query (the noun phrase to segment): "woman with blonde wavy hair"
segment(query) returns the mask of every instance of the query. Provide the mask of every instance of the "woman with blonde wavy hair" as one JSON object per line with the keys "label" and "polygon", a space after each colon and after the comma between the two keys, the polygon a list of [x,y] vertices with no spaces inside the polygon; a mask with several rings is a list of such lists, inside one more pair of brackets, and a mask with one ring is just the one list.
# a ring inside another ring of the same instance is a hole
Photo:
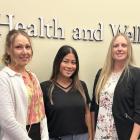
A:
{"label": "woman with blonde wavy hair", "polygon": [[101,139],[118,140],[116,139],[123,140],[129,140],[127,139],[134,140],[139,137],[140,129],[140,68],[136,67],[134,64],[133,52],[131,43],[128,37],[124,33],[119,33],[112,39],[106,58],[103,68],[98,71],[96,75],[94,85],[93,92],[93,96],[92,100],[91,109],[92,118],[94,126],[94,139],[97,140]]}
{"label": "woman with blonde wavy hair", "polygon": [[3,62],[5,66],[0,72],[0,125],[1,129],[0,140],[48,140],[48,134],[46,118],[44,107],[43,96],[40,86],[39,82],[35,74],[29,70],[27,70],[26,66],[28,65],[32,58],[33,54],[33,50],[32,46],[31,41],[27,33],[22,30],[18,30],[12,29],[14,30],[9,31],[6,37],[5,48],[5,52],[3,56]]}

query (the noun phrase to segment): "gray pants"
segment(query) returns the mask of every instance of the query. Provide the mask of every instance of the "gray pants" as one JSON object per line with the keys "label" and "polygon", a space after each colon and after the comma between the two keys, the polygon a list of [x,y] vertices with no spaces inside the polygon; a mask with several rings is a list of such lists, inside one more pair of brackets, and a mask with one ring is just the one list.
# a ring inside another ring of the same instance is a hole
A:
{"label": "gray pants", "polygon": [[86,133],[82,134],[72,135],[63,136],[60,138],[51,138],[48,140],[88,140],[88,134]]}

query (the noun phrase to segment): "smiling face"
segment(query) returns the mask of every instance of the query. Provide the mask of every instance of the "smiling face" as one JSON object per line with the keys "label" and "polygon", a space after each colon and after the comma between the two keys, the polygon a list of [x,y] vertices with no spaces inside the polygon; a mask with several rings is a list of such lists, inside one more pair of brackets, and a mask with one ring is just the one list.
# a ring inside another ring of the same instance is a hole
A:
{"label": "smiling face", "polygon": [[118,36],[115,40],[113,44],[112,53],[112,57],[114,61],[114,63],[119,63],[117,62],[121,63],[125,63],[128,57],[128,45],[127,41],[124,37],[120,35],[121,36]]}
{"label": "smiling face", "polygon": [[11,63],[9,65],[13,67],[24,67],[28,64],[32,57],[33,52],[32,51],[31,45],[28,39],[24,35],[20,34],[18,34],[11,45],[10,46],[7,51],[7,52],[10,56],[11,60]]}
{"label": "smiling face", "polygon": [[60,64],[60,68],[59,75],[62,77],[66,78],[70,78],[75,72],[77,67],[76,64],[76,59],[73,53],[68,53],[63,59],[61,63]]}

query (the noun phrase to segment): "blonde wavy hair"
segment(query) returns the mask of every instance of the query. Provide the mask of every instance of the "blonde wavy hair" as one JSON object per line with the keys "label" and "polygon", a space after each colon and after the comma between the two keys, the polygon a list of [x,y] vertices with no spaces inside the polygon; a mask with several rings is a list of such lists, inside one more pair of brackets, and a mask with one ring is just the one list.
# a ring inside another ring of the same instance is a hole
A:
{"label": "blonde wavy hair", "polygon": [[128,35],[121,33],[119,33],[115,35],[112,40],[109,47],[107,55],[105,60],[104,65],[101,71],[97,84],[95,91],[96,97],[96,103],[99,103],[99,99],[101,91],[108,79],[113,69],[114,65],[114,61],[112,57],[112,53],[113,45],[115,41],[118,38],[116,37],[122,36],[126,39],[127,43],[128,51],[128,56],[125,63],[124,68],[123,68],[126,73],[126,71],[129,72],[128,67],[128,66],[132,65],[131,66],[135,64],[134,61],[132,46],[130,40],[127,36]]}
{"label": "blonde wavy hair", "polygon": [[6,37],[5,44],[5,49],[4,53],[2,57],[2,60],[3,64],[7,66],[7,65],[11,63],[11,57],[8,53],[8,51],[11,46],[11,44],[12,46],[17,36],[20,34],[27,38],[31,46],[32,54],[33,56],[33,51],[30,38],[26,32],[20,29],[19,30],[13,29],[10,31],[9,31]]}

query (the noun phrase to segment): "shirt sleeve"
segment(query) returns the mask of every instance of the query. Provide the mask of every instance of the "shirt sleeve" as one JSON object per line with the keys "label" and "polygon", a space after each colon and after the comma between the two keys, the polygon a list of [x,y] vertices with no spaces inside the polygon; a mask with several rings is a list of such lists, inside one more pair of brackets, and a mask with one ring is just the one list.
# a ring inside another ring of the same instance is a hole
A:
{"label": "shirt sleeve", "polygon": [[93,89],[93,93],[91,102],[90,111],[93,112],[94,112],[97,105],[96,102],[95,91],[98,80],[99,76],[101,72],[101,68],[97,73],[95,77]]}
{"label": "shirt sleeve", "polygon": [[41,140],[49,140],[48,132],[47,121],[46,115],[40,123],[41,133]]}
{"label": "shirt sleeve", "polygon": [[82,84],[84,91],[86,99],[86,103],[89,104],[90,104],[91,101],[89,96],[87,86],[85,82],[84,81],[82,81],[81,80]]}
{"label": "shirt sleeve", "polygon": [[7,78],[6,78],[1,75],[0,76],[0,123],[1,129],[6,135],[6,136],[12,140],[31,140],[28,136],[28,134],[25,127],[24,129],[23,126],[18,122],[17,121],[15,115],[14,102],[13,104],[14,100],[13,102],[11,92],[12,89],[10,87],[10,83],[9,83]]}
{"label": "shirt sleeve", "polygon": [[135,111],[134,115],[134,119],[133,117],[134,121],[134,122],[138,123],[140,126],[140,69],[137,69],[137,73],[135,77],[136,77],[135,83],[134,86],[134,96],[135,94],[134,99],[134,113]]}
{"label": "shirt sleeve", "polygon": [[51,81],[45,81],[41,83],[40,84],[43,94],[43,97],[45,109],[46,116],[47,118],[47,110],[46,112],[47,108],[47,103],[50,102],[49,96],[48,93],[51,83],[52,85]]}

